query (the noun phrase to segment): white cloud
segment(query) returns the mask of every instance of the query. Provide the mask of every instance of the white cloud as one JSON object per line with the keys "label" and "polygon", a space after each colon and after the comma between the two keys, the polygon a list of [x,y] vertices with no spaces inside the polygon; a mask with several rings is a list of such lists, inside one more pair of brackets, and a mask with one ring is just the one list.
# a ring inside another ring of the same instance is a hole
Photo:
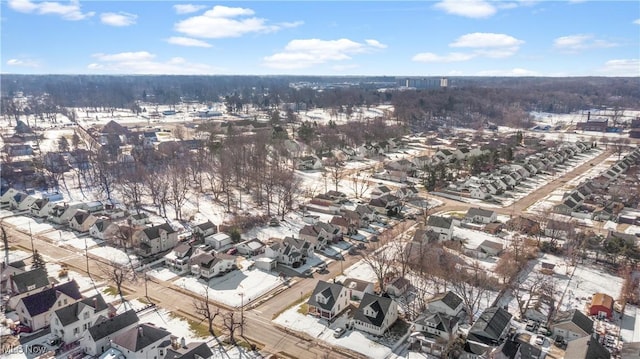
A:
{"label": "white cloud", "polygon": [[173,57],[166,61],[157,61],[155,55],[146,51],[139,51],[137,52],[125,52],[113,54],[106,54],[100,53],[91,55],[98,61],[88,64],[86,68],[102,73],[125,74],[214,74],[220,70],[206,64],[192,63],[181,57]]}
{"label": "white cloud", "polygon": [[174,26],[176,31],[183,33],[192,37],[205,38],[227,38],[238,37],[250,33],[273,32],[285,28],[299,26],[303,22],[295,22],[276,24],[267,24],[267,20],[253,16],[255,12],[251,9],[235,7],[229,7],[217,5],[210,10],[201,15],[191,17],[178,22]]}
{"label": "white cloud", "polygon": [[70,20],[74,21],[81,20],[94,16],[96,12],[90,12],[82,13],[80,6],[79,1],[73,0],[65,4],[57,2],[51,2],[47,1],[43,2],[33,2],[29,0],[9,0],[8,4],[10,8],[16,11],[26,13],[34,13],[44,15],[50,14],[59,16],[66,20]]}
{"label": "white cloud", "polygon": [[434,5],[435,8],[442,10],[449,14],[472,18],[486,18],[495,14],[497,10],[491,3],[481,0],[444,0]]}
{"label": "white cloud", "polygon": [[173,6],[177,14],[184,14],[193,13],[201,10],[207,7],[206,5],[181,4],[178,4]]}
{"label": "white cloud", "polygon": [[288,43],[283,51],[264,58],[264,65],[268,67],[280,69],[297,69],[306,68],[316,65],[334,61],[351,60],[353,55],[370,52],[387,46],[375,40],[368,40],[363,43],[356,42],[345,38],[336,40],[305,39],[293,40]]}
{"label": "white cloud", "polygon": [[167,39],[168,43],[181,46],[194,47],[201,47],[208,48],[212,47],[212,45],[204,41],[196,39],[185,37],[171,37]]}
{"label": "white cloud", "polygon": [[640,77],[640,59],[614,59],[606,62],[599,72],[606,76]]}
{"label": "white cloud", "polygon": [[467,61],[475,57],[476,55],[468,53],[450,53],[446,55],[438,55],[434,53],[427,52],[423,53],[418,53],[412,57],[412,61],[418,62],[435,63],[449,63],[454,62]]}
{"label": "white cloud", "polygon": [[107,13],[101,13],[100,18],[102,23],[107,25],[119,27],[124,27],[132,25],[136,23],[137,15],[124,12],[114,13],[111,12]]}
{"label": "white cloud", "polygon": [[637,18],[634,22],[633,20],[633,24],[640,25],[640,18],[638,20]]}
{"label": "white cloud", "polygon": [[618,44],[600,39],[596,39],[593,35],[587,34],[578,34],[572,35],[559,37],[554,40],[554,47],[560,50],[568,52],[576,52],[589,49],[598,48],[607,48],[614,47],[618,46]]}
{"label": "white cloud", "polygon": [[519,46],[525,42],[509,35],[496,33],[469,33],[461,36],[448,46],[453,47],[474,48],[474,53],[479,56],[494,58],[502,58],[512,56],[519,50]]}
{"label": "white cloud", "polygon": [[523,76],[540,76],[540,74],[534,71],[520,68],[515,68],[508,70],[491,70],[481,71],[476,74],[476,76],[512,76],[516,77]]}
{"label": "white cloud", "polygon": [[34,68],[39,67],[39,63],[36,61],[28,59],[10,59],[5,63],[9,66],[25,67],[29,67]]}

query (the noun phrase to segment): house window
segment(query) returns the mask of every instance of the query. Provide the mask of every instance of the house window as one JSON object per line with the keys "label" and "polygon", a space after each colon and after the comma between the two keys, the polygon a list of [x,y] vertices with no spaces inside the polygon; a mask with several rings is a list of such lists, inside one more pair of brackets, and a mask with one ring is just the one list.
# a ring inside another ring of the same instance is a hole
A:
{"label": "house window", "polygon": [[89,317],[89,312],[84,312],[83,318],[86,319],[90,318]]}
{"label": "house window", "polygon": [[78,335],[79,333],[79,329],[77,326],[75,329],[74,327],[73,333],[74,335]]}

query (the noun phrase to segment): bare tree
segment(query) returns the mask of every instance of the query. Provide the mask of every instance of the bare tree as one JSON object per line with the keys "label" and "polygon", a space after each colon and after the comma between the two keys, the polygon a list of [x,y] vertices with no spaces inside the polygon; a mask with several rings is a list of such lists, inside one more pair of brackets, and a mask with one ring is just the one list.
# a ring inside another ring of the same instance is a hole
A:
{"label": "bare tree", "polygon": [[185,127],[181,125],[177,125],[174,129],[173,132],[173,136],[177,139],[181,141],[184,140],[186,133],[186,129]]}
{"label": "bare tree", "polygon": [[136,276],[135,270],[133,269],[131,265],[125,264],[120,263],[114,260],[111,260],[106,263],[102,262],[98,262],[98,265],[101,271],[108,281],[115,285],[117,294],[123,299],[122,288],[123,284],[127,281],[131,281],[135,280]]}
{"label": "bare tree", "polygon": [[330,179],[332,184],[334,185],[335,191],[338,191],[340,183],[345,176],[346,176],[346,172],[340,161],[335,158],[332,158],[324,162],[326,163],[324,164],[325,170],[328,174],[329,179]]}
{"label": "bare tree", "polygon": [[365,192],[369,189],[370,185],[370,181],[371,175],[368,173],[362,174],[361,172],[357,172],[350,176],[351,185],[351,189],[353,190],[354,195],[356,199],[363,197]]}
{"label": "bare tree", "polygon": [[139,215],[142,200],[146,187],[142,179],[146,177],[143,166],[136,166],[130,171],[124,171],[122,175],[119,179],[120,189],[126,204],[132,206]]}
{"label": "bare tree", "polygon": [[212,336],[216,337],[213,324],[216,317],[220,316],[221,312],[219,307],[213,307],[209,302],[209,289],[210,289],[208,285],[204,285],[205,293],[204,297],[202,297],[193,300],[193,305],[195,312],[207,322],[209,332]]}
{"label": "bare tree", "polygon": [[487,290],[486,284],[482,283],[487,280],[487,274],[477,262],[474,262],[470,272],[464,269],[452,273],[448,278],[453,292],[462,298],[463,303],[470,322],[473,322],[475,313],[477,312],[480,306],[482,298]]}
{"label": "bare tree", "polygon": [[181,220],[182,218],[182,207],[186,201],[186,197],[189,191],[189,180],[185,166],[176,163],[169,166],[167,171],[170,194],[170,202],[174,208],[176,219]]}
{"label": "bare tree", "polygon": [[361,254],[362,261],[368,265],[371,268],[375,275],[381,292],[385,292],[385,280],[389,274],[393,271],[394,263],[394,252],[380,245],[381,241],[371,243],[376,243],[371,252],[362,251]]}
{"label": "bare tree", "polygon": [[238,319],[237,313],[233,311],[229,311],[223,315],[223,325],[226,331],[229,336],[229,339],[232,344],[236,344],[235,335],[236,331],[244,326],[244,319],[241,315]]}

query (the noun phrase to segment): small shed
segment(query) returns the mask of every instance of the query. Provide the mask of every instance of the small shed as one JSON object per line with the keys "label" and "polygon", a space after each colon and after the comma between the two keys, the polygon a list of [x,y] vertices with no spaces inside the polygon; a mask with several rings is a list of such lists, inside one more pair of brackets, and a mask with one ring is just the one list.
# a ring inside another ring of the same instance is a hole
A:
{"label": "small shed", "polygon": [[277,262],[276,259],[265,257],[259,257],[261,258],[256,258],[254,259],[255,267],[261,270],[269,272],[270,271],[275,270],[277,266]]}
{"label": "small shed", "polygon": [[593,295],[589,309],[589,314],[601,317],[605,317],[611,320],[614,306],[614,299],[610,296],[606,294],[602,293],[597,293]]}
{"label": "small shed", "polygon": [[232,244],[232,240],[230,236],[225,233],[220,232],[212,235],[207,236],[204,240],[205,244],[209,244],[210,245],[215,249],[217,250],[229,245]]}

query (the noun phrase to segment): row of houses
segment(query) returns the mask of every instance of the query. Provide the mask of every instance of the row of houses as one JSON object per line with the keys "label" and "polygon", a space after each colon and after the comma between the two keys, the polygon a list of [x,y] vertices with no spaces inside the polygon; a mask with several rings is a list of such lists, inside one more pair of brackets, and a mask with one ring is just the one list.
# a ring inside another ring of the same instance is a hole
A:
{"label": "row of houses", "polygon": [[135,310],[131,309],[118,314],[113,306],[106,303],[102,295],[98,294],[88,297],[82,296],[75,280],[55,284],[48,281],[46,272],[40,268],[12,275],[7,285],[12,289],[10,303],[15,303],[15,309],[21,324],[26,326],[35,332],[47,327],[53,340],[59,342],[59,355],[70,356],[86,355],[97,358],[107,352],[112,357],[119,357],[131,359],[192,357],[213,358],[213,351],[203,342],[186,343],[184,338],[180,339],[166,329],[157,327],[153,324],[141,322]]}
{"label": "row of houses", "polygon": [[447,190],[467,195],[472,198],[485,200],[513,189],[527,179],[541,173],[549,173],[557,166],[579,154],[587,152],[593,148],[587,143],[579,141],[575,143],[563,143],[556,148],[545,153],[536,153],[523,158],[522,162],[508,165],[502,166],[491,173],[483,174],[479,176],[472,176],[455,184],[451,184]]}

